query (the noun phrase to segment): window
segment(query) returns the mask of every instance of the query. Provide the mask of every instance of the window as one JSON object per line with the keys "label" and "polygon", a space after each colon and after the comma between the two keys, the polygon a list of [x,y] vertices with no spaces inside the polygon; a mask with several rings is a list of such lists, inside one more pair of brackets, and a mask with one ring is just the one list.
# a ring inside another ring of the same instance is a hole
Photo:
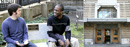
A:
{"label": "window", "polygon": [[98,30],[97,33],[97,35],[101,35],[101,30]]}
{"label": "window", "polygon": [[96,17],[101,18],[117,18],[117,10],[113,7],[101,7],[98,11],[98,16]]}
{"label": "window", "polygon": [[118,35],[118,34],[117,30],[114,30],[114,35]]}

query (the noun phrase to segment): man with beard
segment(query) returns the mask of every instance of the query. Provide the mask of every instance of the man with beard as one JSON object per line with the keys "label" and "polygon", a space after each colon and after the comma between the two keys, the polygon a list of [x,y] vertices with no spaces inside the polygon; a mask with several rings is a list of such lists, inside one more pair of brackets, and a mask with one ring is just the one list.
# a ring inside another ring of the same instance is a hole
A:
{"label": "man with beard", "polygon": [[[71,31],[70,28],[70,20],[68,16],[62,15],[63,13],[64,8],[63,5],[59,4],[55,6],[54,11],[54,15],[48,18],[47,25],[49,28],[48,33],[47,31],[49,38],[48,39],[48,43],[49,47],[54,47],[54,44],[56,44],[56,46],[66,47],[64,46],[70,47]],[[64,40],[63,32],[64,34],[65,32],[65,36],[66,40]]]}

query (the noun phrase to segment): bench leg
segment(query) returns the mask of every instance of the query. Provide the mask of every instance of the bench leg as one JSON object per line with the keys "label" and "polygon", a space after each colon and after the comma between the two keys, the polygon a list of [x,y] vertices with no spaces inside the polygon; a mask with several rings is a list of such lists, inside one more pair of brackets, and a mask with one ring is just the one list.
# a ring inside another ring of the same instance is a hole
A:
{"label": "bench leg", "polygon": [[56,47],[56,46],[55,42],[48,42],[48,47]]}
{"label": "bench leg", "polygon": [[71,47],[79,47],[79,44],[78,39],[74,38],[71,38]]}

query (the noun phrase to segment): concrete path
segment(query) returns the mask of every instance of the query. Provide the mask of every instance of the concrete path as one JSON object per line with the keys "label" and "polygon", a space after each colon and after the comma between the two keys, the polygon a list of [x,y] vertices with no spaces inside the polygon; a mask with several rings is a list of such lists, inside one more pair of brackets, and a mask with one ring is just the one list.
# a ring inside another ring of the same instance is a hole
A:
{"label": "concrete path", "polygon": [[47,47],[49,46],[45,43],[36,43],[34,44],[38,46],[36,47]]}

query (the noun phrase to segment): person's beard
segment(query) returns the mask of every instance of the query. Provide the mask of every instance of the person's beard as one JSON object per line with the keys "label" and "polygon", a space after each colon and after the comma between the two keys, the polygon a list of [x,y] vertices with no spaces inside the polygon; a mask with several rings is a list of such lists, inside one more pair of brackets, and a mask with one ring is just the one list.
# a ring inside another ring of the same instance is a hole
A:
{"label": "person's beard", "polygon": [[62,15],[57,15],[57,17],[61,16]]}
{"label": "person's beard", "polygon": [[56,17],[62,16],[60,15],[62,14],[57,14],[57,16]]}

